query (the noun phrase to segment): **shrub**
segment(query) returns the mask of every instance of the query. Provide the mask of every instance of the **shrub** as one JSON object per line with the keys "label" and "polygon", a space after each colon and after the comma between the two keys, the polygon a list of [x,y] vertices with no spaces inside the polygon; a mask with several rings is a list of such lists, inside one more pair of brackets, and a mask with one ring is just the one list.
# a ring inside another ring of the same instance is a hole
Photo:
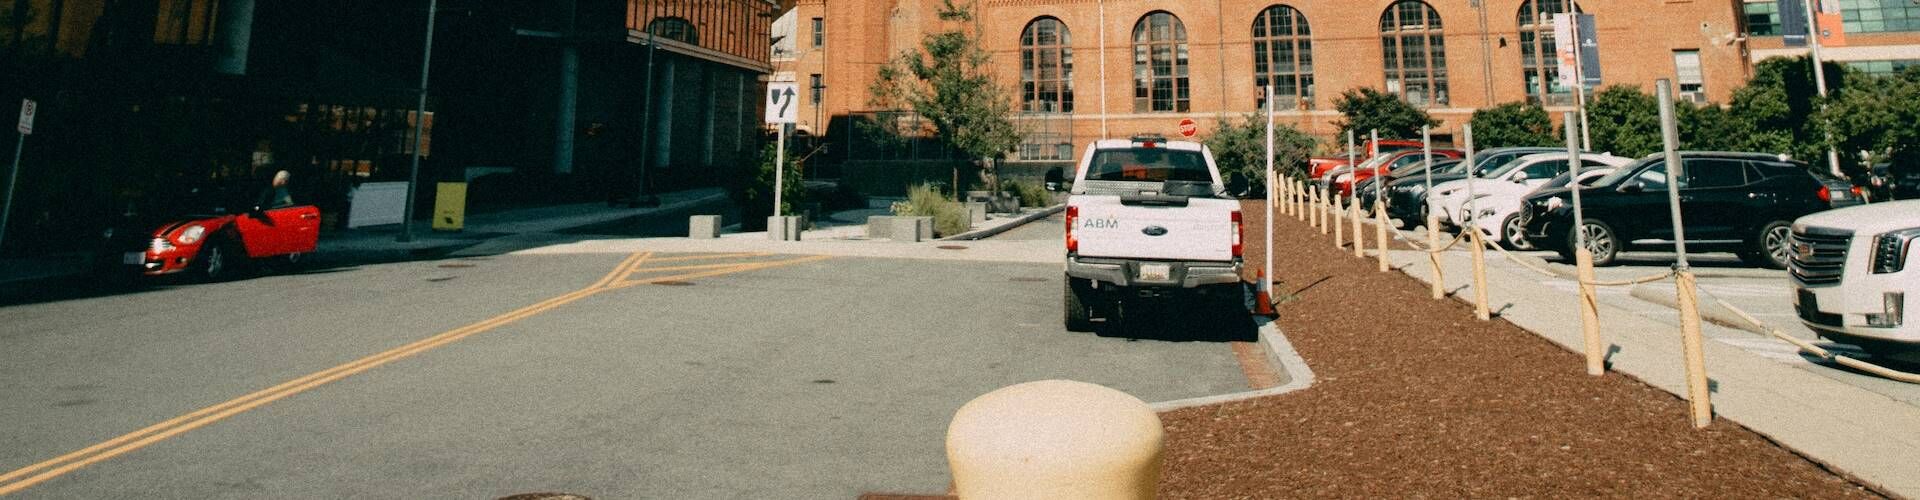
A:
{"label": "shrub", "polygon": [[1026,180],[1014,179],[1009,179],[1001,181],[1001,188],[1002,192],[1019,199],[1022,207],[1041,207],[1048,206],[1051,202],[1051,194],[1041,184]]}
{"label": "shrub", "polygon": [[1342,135],[1349,130],[1354,130],[1357,136],[1366,136],[1373,130],[1378,130],[1381,138],[1406,139],[1418,139],[1421,126],[1438,127],[1442,122],[1431,117],[1425,110],[1406,101],[1397,95],[1367,87],[1346,90],[1334,100],[1335,107],[1342,115],[1342,119],[1334,122]]}
{"label": "shrub", "polygon": [[1547,112],[1538,105],[1521,102],[1509,102],[1494,107],[1477,110],[1472,115],[1471,119],[1477,147],[1481,149],[1500,147],[1518,147],[1522,146],[1549,147],[1563,144],[1557,136]]}
{"label": "shrub", "polygon": [[[1204,141],[1213,154],[1224,181],[1237,171],[1247,177],[1250,192],[1264,192],[1266,175],[1263,171],[1266,167],[1266,120],[1257,114],[1247,114],[1237,123],[1222,119]],[[1273,161],[1276,176],[1301,176],[1316,145],[1316,139],[1284,123],[1274,123],[1275,145]]]}
{"label": "shrub", "polygon": [[934,218],[934,230],[937,237],[943,237],[965,232],[971,228],[971,215],[964,205],[949,199],[934,186],[923,184],[910,188],[907,201],[894,203],[890,208],[895,215],[906,216],[929,216]]}

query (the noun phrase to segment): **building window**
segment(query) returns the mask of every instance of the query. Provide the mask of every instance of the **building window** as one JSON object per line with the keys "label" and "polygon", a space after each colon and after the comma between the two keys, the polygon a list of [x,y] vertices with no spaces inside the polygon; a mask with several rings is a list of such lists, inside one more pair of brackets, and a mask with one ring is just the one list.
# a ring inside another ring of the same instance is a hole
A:
{"label": "building window", "polygon": [[810,102],[816,105],[821,104],[825,88],[821,74],[810,74]]}
{"label": "building window", "polygon": [[1146,15],[1137,22],[1133,32],[1134,54],[1134,99],[1136,112],[1185,112],[1189,110],[1190,98],[1187,34],[1181,21],[1169,12],[1157,11]]}
{"label": "building window", "polygon": [[1255,19],[1252,27],[1255,86],[1261,93],[1255,104],[1264,105],[1265,88],[1271,85],[1276,99],[1274,107],[1278,109],[1292,108],[1299,109],[1311,107],[1314,89],[1312,51],[1309,26],[1306,18],[1296,9],[1283,5],[1273,5],[1262,11]]}
{"label": "building window", "polygon": [[1675,50],[1674,57],[1677,89],[1682,100],[1690,100],[1694,102],[1704,102],[1704,80],[1699,50]]}
{"label": "building window", "polygon": [[1070,36],[1065,24],[1054,18],[1044,17],[1032,21],[1023,29],[1020,40],[1021,96],[1023,110],[1029,112],[1071,112],[1073,97],[1072,80],[1072,55]]}
{"label": "building window", "polygon": [[1920,31],[1920,4],[1916,4],[1911,0],[1840,0],[1840,6],[1843,19],[1843,27],[1846,32],[1857,33]]}
{"label": "building window", "polygon": [[811,19],[811,35],[812,47],[823,47],[825,42],[824,33],[824,18],[815,17]]}
{"label": "building window", "polygon": [[1562,0],[1523,0],[1517,16],[1519,28],[1519,43],[1522,54],[1523,78],[1528,102],[1545,106],[1564,106],[1573,104],[1572,91],[1558,80],[1557,41],[1554,36],[1553,15],[1565,13],[1566,2]]}
{"label": "building window", "polygon": [[666,17],[656,19],[649,24],[649,32],[653,35],[658,37],[698,45],[698,36],[692,23],[685,19],[676,17]]}
{"label": "building window", "polygon": [[[207,45],[211,43],[216,13],[216,0],[161,0],[157,2],[155,22],[154,43],[161,45]],[[16,5],[23,4],[27,0],[15,0]],[[8,9],[11,10],[23,9],[24,5]]]}
{"label": "building window", "polygon": [[1861,72],[1870,76],[1882,77],[1896,75],[1914,67],[1920,67],[1920,59],[1906,59],[1900,60],[1851,61],[1843,63],[1848,67],[1860,70]]}
{"label": "building window", "polygon": [[1441,18],[1431,6],[1420,0],[1403,0],[1392,5],[1381,15],[1380,26],[1387,92],[1398,95],[1416,106],[1446,105],[1448,101],[1448,90],[1444,44]]}
{"label": "building window", "polygon": [[1766,1],[1742,3],[1746,33],[1752,36],[1778,36],[1782,34],[1780,25],[1781,20],[1777,1],[1770,0]]}

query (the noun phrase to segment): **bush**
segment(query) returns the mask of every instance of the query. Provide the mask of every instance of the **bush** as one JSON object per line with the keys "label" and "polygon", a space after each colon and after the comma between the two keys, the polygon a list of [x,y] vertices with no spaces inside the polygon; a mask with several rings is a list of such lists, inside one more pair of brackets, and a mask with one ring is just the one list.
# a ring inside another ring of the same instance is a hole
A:
{"label": "bush", "polygon": [[1475,111],[1471,118],[1477,148],[1516,147],[1526,146],[1543,147],[1560,145],[1561,141],[1556,137],[1555,130],[1546,111],[1538,105],[1520,102],[1511,102]]}
{"label": "bush", "polygon": [[[1221,120],[1204,141],[1213,154],[1224,181],[1237,172],[1247,177],[1251,192],[1263,192],[1265,180],[1266,124],[1265,119],[1257,114],[1248,114],[1238,123]],[[1277,176],[1297,177],[1302,175],[1316,143],[1314,138],[1289,125],[1274,123],[1275,147],[1273,161]]]}
{"label": "bush", "polygon": [[1382,139],[1419,139],[1421,126],[1438,127],[1442,122],[1431,117],[1425,110],[1406,101],[1395,94],[1388,93],[1369,87],[1346,90],[1334,100],[1335,107],[1344,117],[1333,124],[1340,128],[1339,134],[1343,135],[1349,130],[1362,137],[1369,135],[1371,130],[1378,130]]}
{"label": "bush", "polygon": [[934,186],[923,184],[910,188],[907,201],[894,203],[890,210],[897,216],[929,216],[934,218],[934,230],[937,237],[944,237],[965,232],[971,228],[971,215],[964,205],[950,199]]}
{"label": "bush", "polygon": [[1028,207],[1044,207],[1051,204],[1051,193],[1047,191],[1043,185],[1031,181],[1016,179],[1008,179],[1001,182],[1001,192],[1019,198],[1021,206]]}

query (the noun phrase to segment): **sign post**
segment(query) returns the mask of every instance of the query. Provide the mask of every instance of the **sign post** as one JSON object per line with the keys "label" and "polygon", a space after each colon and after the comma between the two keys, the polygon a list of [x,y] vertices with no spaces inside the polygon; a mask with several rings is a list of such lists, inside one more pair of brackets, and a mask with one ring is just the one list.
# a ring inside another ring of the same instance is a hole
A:
{"label": "sign post", "polygon": [[770,82],[768,86],[768,99],[766,111],[766,122],[777,126],[778,130],[776,152],[773,215],[777,217],[782,216],[784,183],[786,130],[789,125],[795,123],[797,115],[797,108],[795,101],[797,83],[793,82]]}
{"label": "sign post", "polygon": [[14,193],[25,137],[32,133],[34,120],[37,108],[36,103],[30,99],[23,99],[17,128],[18,136],[5,193],[5,204],[0,206],[0,244],[4,243],[5,232],[10,215],[10,210],[14,200]]}
{"label": "sign post", "polygon": [[[1270,280],[1265,273],[1270,272],[1273,267],[1274,234],[1273,227],[1275,197],[1273,191],[1275,185],[1274,152],[1273,109],[1274,91],[1271,85],[1266,90],[1266,107],[1265,111],[1266,129],[1265,133],[1266,159],[1265,163],[1267,191],[1264,221],[1265,227],[1263,249],[1265,260],[1261,275],[1263,280]],[[1187,129],[1187,124],[1192,123],[1192,119],[1184,119],[1181,128],[1184,136]],[[1257,284],[1259,290],[1264,290],[1271,284],[1265,282]]]}

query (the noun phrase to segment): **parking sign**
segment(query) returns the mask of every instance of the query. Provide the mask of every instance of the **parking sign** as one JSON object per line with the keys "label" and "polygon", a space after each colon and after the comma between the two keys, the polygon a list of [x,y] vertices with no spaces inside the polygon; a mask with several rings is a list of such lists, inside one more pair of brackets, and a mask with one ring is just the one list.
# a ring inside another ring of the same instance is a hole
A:
{"label": "parking sign", "polygon": [[36,111],[36,103],[30,99],[23,99],[17,129],[20,134],[25,135],[31,135],[33,128],[33,124]]}

